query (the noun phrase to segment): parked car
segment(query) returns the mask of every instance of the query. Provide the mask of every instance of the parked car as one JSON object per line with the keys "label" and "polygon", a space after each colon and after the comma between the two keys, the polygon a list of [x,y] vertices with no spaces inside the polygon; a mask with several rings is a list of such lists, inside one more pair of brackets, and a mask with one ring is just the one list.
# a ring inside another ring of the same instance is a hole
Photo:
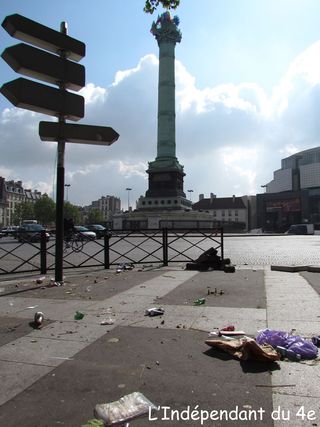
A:
{"label": "parked car", "polygon": [[97,224],[91,224],[86,226],[87,229],[96,233],[97,240],[98,239],[103,238],[107,230],[104,226]]}
{"label": "parked car", "polygon": [[[42,225],[38,224],[24,224],[18,229],[17,233],[17,237],[19,242],[40,242],[41,238],[41,232],[45,230],[45,229]],[[50,237],[50,235],[47,231],[45,234],[46,238],[46,241],[49,241]]]}
{"label": "parked car", "polygon": [[82,240],[95,240],[96,238],[96,233],[92,231],[88,230],[89,229],[83,226],[75,226],[74,229],[75,229],[79,239]]}
{"label": "parked car", "polygon": [[15,226],[7,226],[9,227],[5,227],[1,229],[1,233],[5,236],[10,236],[8,235],[15,236],[17,232],[19,227]]}
{"label": "parked car", "polygon": [[312,224],[294,224],[293,226],[292,224],[286,233],[287,234],[306,235],[313,235],[314,233],[314,225]]}

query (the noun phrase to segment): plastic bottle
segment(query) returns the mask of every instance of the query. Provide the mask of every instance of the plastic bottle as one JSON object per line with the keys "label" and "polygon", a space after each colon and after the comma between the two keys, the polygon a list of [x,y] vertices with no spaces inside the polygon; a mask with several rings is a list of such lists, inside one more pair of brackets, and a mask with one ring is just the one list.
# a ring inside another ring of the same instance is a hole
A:
{"label": "plastic bottle", "polygon": [[205,298],[200,298],[194,301],[194,305],[200,305],[205,304]]}
{"label": "plastic bottle", "polygon": [[301,355],[294,352],[294,351],[281,346],[277,346],[276,349],[279,354],[283,357],[293,361],[297,361],[297,362],[301,360]]}

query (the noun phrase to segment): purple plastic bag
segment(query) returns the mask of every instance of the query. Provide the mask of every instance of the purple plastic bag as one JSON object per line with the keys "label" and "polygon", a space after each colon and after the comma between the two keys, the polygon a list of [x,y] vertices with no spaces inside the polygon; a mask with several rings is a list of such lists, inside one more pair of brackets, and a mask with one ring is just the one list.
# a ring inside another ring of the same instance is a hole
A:
{"label": "purple plastic bag", "polygon": [[257,343],[261,345],[264,344],[268,344],[275,348],[278,346],[286,347],[286,342],[289,336],[289,334],[283,331],[278,331],[267,329],[261,331],[260,332],[256,338]]}
{"label": "purple plastic bag", "polygon": [[293,351],[298,354],[304,359],[313,359],[317,357],[318,349],[312,342],[305,339],[299,336],[294,336],[287,333],[283,331],[279,331],[266,329],[259,333],[256,339],[258,344],[269,344],[275,348],[278,346],[284,347]]}
{"label": "purple plastic bag", "polygon": [[291,336],[288,340],[288,346],[287,348],[293,351],[297,354],[300,354],[302,359],[313,359],[317,357],[318,349],[312,342],[302,338],[303,337],[297,336]]}

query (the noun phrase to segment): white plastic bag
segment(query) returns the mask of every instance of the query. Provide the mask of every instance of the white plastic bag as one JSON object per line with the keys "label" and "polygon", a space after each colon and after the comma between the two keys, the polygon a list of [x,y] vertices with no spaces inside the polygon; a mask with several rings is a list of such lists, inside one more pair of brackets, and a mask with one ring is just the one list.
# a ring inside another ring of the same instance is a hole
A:
{"label": "white plastic bag", "polygon": [[98,419],[102,419],[107,427],[112,426],[118,426],[139,417],[148,415],[149,411],[157,409],[155,405],[146,398],[141,392],[135,392],[124,396],[118,400],[110,403],[98,404],[95,407],[94,412],[94,416]]}

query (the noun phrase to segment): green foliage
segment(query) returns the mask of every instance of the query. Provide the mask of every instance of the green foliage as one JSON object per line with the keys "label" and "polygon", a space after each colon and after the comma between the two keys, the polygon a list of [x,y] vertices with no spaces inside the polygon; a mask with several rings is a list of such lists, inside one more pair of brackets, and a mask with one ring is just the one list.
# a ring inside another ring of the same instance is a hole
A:
{"label": "green foliage", "polygon": [[37,220],[40,224],[45,225],[51,222],[55,222],[55,203],[48,195],[44,194],[41,198],[36,201],[34,205],[34,215]]}
{"label": "green foliage", "polygon": [[144,8],[144,12],[152,14],[156,10],[160,3],[163,7],[167,9],[175,9],[179,6],[180,2],[180,0],[146,0],[145,6]]}
{"label": "green foliage", "polygon": [[87,220],[88,225],[89,224],[99,224],[102,222],[104,222],[104,218],[103,215],[99,209],[93,208],[94,209],[90,209]]}
{"label": "green foliage", "polygon": [[34,211],[34,207],[33,203],[29,202],[22,202],[18,204],[16,204],[13,215],[12,221],[14,225],[20,225],[23,220],[30,219],[34,219],[35,214]]}
{"label": "green foliage", "polygon": [[71,219],[72,218],[75,225],[78,225],[82,223],[82,215],[80,210],[79,207],[76,206],[67,201],[65,202],[64,203],[64,218],[69,219]]}

